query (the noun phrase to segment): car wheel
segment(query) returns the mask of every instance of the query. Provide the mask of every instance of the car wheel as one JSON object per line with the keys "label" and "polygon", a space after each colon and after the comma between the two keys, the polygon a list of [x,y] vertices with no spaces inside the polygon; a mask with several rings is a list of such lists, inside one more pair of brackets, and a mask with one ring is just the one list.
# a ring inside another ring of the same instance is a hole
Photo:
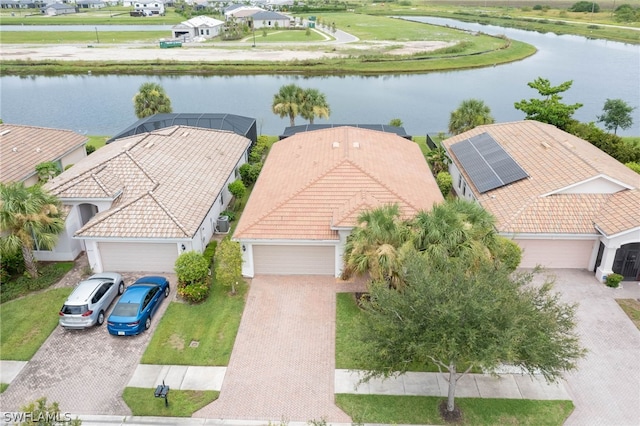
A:
{"label": "car wheel", "polygon": [[170,293],[170,288],[171,287],[167,286],[164,292],[164,294],[165,298],[169,297]]}
{"label": "car wheel", "polygon": [[145,329],[149,329],[151,324],[151,319],[148,317],[145,322]]}
{"label": "car wheel", "polygon": [[124,283],[125,282],[121,281],[118,288],[118,294],[121,295],[123,294],[125,287]]}
{"label": "car wheel", "polygon": [[104,311],[100,311],[97,318],[96,323],[99,327],[100,326],[104,323],[105,316]]}

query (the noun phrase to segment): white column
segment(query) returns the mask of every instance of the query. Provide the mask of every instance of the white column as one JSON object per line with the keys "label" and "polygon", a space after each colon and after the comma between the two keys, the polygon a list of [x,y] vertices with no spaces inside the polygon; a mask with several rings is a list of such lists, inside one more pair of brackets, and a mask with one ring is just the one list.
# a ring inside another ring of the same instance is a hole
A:
{"label": "white column", "polygon": [[612,268],[617,250],[620,246],[605,246],[600,266],[596,269],[596,278],[602,281],[604,277],[612,273],[613,273]]}

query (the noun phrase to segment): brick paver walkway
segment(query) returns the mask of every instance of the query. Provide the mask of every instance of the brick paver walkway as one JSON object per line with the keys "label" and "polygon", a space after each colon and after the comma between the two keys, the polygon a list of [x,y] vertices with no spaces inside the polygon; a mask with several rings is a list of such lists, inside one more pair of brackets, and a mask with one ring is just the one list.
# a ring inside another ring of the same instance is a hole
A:
{"label": "brick paver walkway", "polygon": [[350,418],[334,404],[335,334],[335,293],[337,286],[334,278],[314,276],[261,276],[253,279],[240,327],[219,399],[194,414],[194,417],[282,421],[304,421],[325,419],[329,422],[351,422]]}
{"label": "brick paver walkway", "polygon": [[578,363],[578,370],[566,375],[567,390],[572,397],[576,408],[567,420],[565,425],[615,425],[619,426],[640,424],[640,364],[637,359],[640,352],[640,332],[617,304],[616,298],[640,298],[640,286],[635,282],[623,282],[624,289],[612,289],[597,281],[591,272],[578,270],[553,270],[552,273],[557,277],[555,289],[561,293],[563,300],[580,303],[577,312],[578,328],[583,346],[587,348],[589,352],[585,358]]}

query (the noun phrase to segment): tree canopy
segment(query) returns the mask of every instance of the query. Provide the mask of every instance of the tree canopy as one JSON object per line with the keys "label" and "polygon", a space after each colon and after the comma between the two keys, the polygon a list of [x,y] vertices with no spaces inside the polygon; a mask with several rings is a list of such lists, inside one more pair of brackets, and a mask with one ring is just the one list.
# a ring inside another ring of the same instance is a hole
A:
{"label": "tree canopy", "polygon": [[451,134],[456,135],[472,129],[480,125],[494,123],[495,121],[491,114],[490,108],[481,100],[475,99],[469,99],[463,101],[457,109],[451,112],[449,124],[449,131]]}
{"label": "tree canopy", "polygon": [[242,253],[240,247],[240,243],[233,241],[229,238],[224,238],[218,247],[216,254],[216,281],[225,286],[231,287],[233,295],[237,292],[235,286],[242,278]]}
{"label": "tree canopy", "polygon": [[635,107],[629,105],[621,99],[607,99],[603,108],[603,114],[598,117],[598,122],[602,122],[607,130],[613,130],[614,134],[617,134],[617,128],[628,129],[633,123],[633,118],[631,113],[634,111]]}
{"label": "tree canopy", "polygon": [[133,99],[135,113],[138,118],[144,118],[159,113],[172,113],[171,101],[164,89],[159,84],[151,82],[146,82],[141,85],[138,92]]}
{"label": "tree canopy", "polygon": [[304,119],[309,120],[309,124],[314,124],[314,120],[316,117],[321,118],[328,118],[331,112],[329,104],[327,102],[325,95],[317,89],[310,88],[302,91],[302,103],[300,109],[300,114]]}
{"label": "tree canopy", "polygon": [[50,194],[39,185],[27,187],[21,182],[15,183],[0,183],[0,232],[3,236],[0,240],[0,255],[10,255],[21,249],[26,269],[32,278],[36,278],[38,274],[36,262],[33,253],[34,246],[40,250],[50,250],[54,248],[57,242],[59,234],[64,230],[65,225],[60,202],[56,197]]}
{"label": "tree canopy", "polygon": [[545,98],[539,99],[533,98],[529,100],[522,100],[514,104],[515,108],[523,111],[526,115],[525,119],[539,121],[545,123],[551,124],[563,130],[573,121],[572,116],[576,110],[583,106],[579,103],[568,105],[561,102],[562,98],[561,93],[569,90],[573,82],[572,80],[564,82],[557,86],[552,86],[549,80],[538,77],[533,82],[529,82],[528,86],[537,90],[540,95]]}
{"label": "tree canopy", "polygon": [[446,412],[455,413],[455,388],[459,379],[474,368],[494,373],[503,363],[521,367],[524,372],[541,374],[549,381],[556,381],[563,372],[575,369],[577,360],[584,355],[575,329],[575,306],[562,303],[549,282],[541,286],[531,285],[533,274],[514,274],[506,268],[483,260],[470,271],[468,258],[426,257],[415,251],[405,259],[406,285],[400,290],[389,288],[384,281],[371,285],[369,300],[362,301],[363,310],[352,331],[353,344],[358,345],[360,362],[371,367],[365,374],[364,381],[377,377],[387,377],[406,372],[411,364],[435,364],[449,383]]}
{"label": "tree canopy", "polygon": [[290,84],[281,87],[278,93],[274,95],[272,106],[273,113],[278,115],[280,118],[289,117],[291,126],[295,126],[295,118],[299,115],[310,122],[310,125],[314,123],[315,118],[328,118],[331,112],[330,107],[326,99],[325,95],[315,88],[304,89],[294,84]]}

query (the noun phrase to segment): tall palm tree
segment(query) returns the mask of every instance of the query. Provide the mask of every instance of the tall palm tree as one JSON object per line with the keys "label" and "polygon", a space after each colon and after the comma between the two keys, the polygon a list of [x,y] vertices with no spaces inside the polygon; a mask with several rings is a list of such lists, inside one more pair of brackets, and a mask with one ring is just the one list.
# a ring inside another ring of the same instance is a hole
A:
{"label": "tall palm tree", "polygon": [[51,250],[55,245],[59,235],[64,229],[64,222],[59,200],[47,192],[39,185],[25,187],[21,181],[17,183],[0,183],[0,232],[3,236],[0,240],[0,254],[5,255],[21,250],[23,255],[26,269],[32,278],[37,278],[37,268],[33,253],[34,245],[40,249]]}
{"label": "tall palm tree", "polygon": [[344,259],[345,263],[344,267],[345,275],[349,276],[354,273],[360,275],[369,272],[373,280],[380,281],[386,281],[389,285],[397,288],[401,286],[403,281],[402,272],[402,261],[406,255],[406,251],[412,248],[410,227],[401,219],[398,204],[384,206],[368,211],[362,212],[358,218],[358,226],[352,231],[345,244]]}
{"label": "tall palm tree", "polygon": [[495,121],[491,114],[490,108],[481,100],[475,99],[469,99],[463,101],[457,109],[451,112],[449,124],[449,132],[454,135],[456,135],[472,129],[480,125],[494,123]]}
{"label": "tall palm tree", "polygon": [[417,250],[425,252],[427,256],[439,259],[452,258],[466,258],[472,261],[482,259],[493,259],[498,251],[498,235],[495,229],[495,218],[477,203],[460,199],[456,199],[436,205],[428,212],[423,211],[418,213],[413,222],[415,236],[414,243]]}
{"label": "tall palm tree", "polygon": [[295,117],[300,114],[303,98],[303,89],[294,84],[288,84],[290,85],[281,86],[278,93],[274,95],[272,106],[273,113],[278,115],[280,118],[289,117],[290,121],[290,126],[295,126]]}
{"label": "tall palm tree", "polygon": [[159,113],[171,113],[172,111],[171,102],[163,88],[159,84],[151,82],[141,84],[139,91],[133,98],[135,113],[138,118],[144,118]]}
{"label": "tall palm tree", "polygon": [[303,100],[300,109],[300,115],[305,119],[309,120],[309,124],[314,124],[315,117],[322,118],[328,118],[330,115],[330,108],[323,93],[316,89],[307,89],[303,91]]}
{"label": "tall palm tree", "polygon": [[427,153],[425,155],[427,161],[431,167],[433,175],[437,176],[440,172],[448,170],[448,166],[451,162],[451,161],[447,154],[445,149],[439,144],[436,148],[432,149]]}

